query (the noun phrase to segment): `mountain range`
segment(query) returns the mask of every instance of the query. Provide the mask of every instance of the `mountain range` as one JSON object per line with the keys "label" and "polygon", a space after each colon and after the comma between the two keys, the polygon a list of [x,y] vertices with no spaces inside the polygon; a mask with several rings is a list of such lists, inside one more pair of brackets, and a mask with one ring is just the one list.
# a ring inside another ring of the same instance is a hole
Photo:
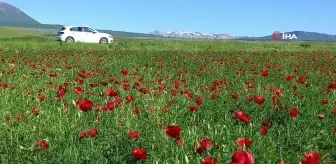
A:
{"label": "mountain range", "polygon": [[[4,2],[0,2],[0,26],[15,27],[31,28],[44,29],[59,29],[64,25],[58,24],[45,24],[41,23],[29,16],[21,10],[18,8],[10,4]],[[123,37],[156,37],[158,36],[152,34],[138,33],[132,32],[116,31],[108,30],[96,29],[102,32],[108,33],[114,36]]]}
{"label": "mountain range", "polygon": [[[264,41],[273,40],[273,39],[272,35],[265,36],[259,37],[236,36],[235,36],[228,34],[222,33],[224,34],[203,33],[201,32],[186,32],[182,31],[174,32],[166,32],[156,31],[158,30],[151,32],[151,34],[153,34],[164,37],[169,38],[180,38],[201,39],[216,39],[220,40],[224,39],[239,40],[247,40],[254,41],[252,40],[258,41],[256,40]],[[294,36],[294,35],[298,38],[294,40],[305,41],[336,41],[336,35],[332,35],[328,34],[314,32],[298,31],[294,31],[290,32],[284,32],[289,36]]]}
{"label": "mountain range", "polygon": [[183,31],[169,32],[163,32],[156,30],[150,33],[152,34],[164,37],[173,38],[185,38],[202,39],[233,39],[238,38],[229,34],[224,34],[226,33],[220,34],[207,33],[201,32],[187,32]]}
{"label": "mountain range", "polygon": [[[336,35],[332,35],[328,34],[315,32],[297,31],[293,31],[289,32],[286,32],[286,35],[292,36],[295,35],[299,41],[336,41]],[[238,40],[273,40],[272,34],[267,36],[259,37],[239,37]]]}
{"label": "mountain range", "polygon": [[[140,33],[120,31],[107,30],[103,30],[97,29],[100,31],[111,34],[111,35],[119,37],[155,37],[178,38],[205,39],[226,40],[226,39],[241,40],[273,40],[271,35],[258,37],[254,37],[234,36],[229,34],[223,33],[219,34],[200,32],[188,32],[182,31],[168,32],[164,32],[156,30],[152,32],[148,33]],[[33,18],[28,15],[18,8],[8,3],[0,2],[0,26],[15,27],[33,28],[50,29],[59,29],[64,25],[58,24],[44,24],[39,22]],[[287,32],[285,33],[293,35],[294,33],[297,37],[297,40],[316,41],[336,41],[336,35],[332,35],[321,33],[316,32],[297,31]]]}

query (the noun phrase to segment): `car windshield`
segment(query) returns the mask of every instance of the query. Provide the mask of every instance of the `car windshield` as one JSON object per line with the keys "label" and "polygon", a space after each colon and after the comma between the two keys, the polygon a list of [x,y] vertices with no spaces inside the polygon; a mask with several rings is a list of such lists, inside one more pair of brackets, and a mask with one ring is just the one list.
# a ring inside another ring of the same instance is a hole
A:
{"label": "car windshield", "polygon": [[89,30],[93,32],[97,32],[97,30],[90,28],[88,28]]}

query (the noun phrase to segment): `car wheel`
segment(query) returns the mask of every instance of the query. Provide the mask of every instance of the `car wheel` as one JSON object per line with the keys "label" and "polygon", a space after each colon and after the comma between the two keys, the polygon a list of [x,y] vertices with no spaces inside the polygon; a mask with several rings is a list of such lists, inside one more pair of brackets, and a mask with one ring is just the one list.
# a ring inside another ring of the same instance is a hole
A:
{"label": "car wheel", "polygon": [[99,43],[102,44],[107,44],[108,43],[108,39],[104,37],[102,38],[101,38]]}
{"label": "car wheel", "polygon": [[74,42],[74,38],[72,37],[67,37],[65,41],[68,43],[70,43]]}

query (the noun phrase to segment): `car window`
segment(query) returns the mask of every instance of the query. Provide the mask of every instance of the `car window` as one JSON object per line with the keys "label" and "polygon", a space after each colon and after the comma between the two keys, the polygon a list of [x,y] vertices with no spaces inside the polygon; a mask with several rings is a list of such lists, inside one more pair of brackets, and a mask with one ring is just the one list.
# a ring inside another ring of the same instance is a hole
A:
{"label": "car window", "polygon": [[69,29],[71,30],[69,31],[78,31],[76,32],[80,31],[78,27],[73,27]]}
{"label": "car window", "polygon": [[95,32],[93,30],[87,27],[83,27],[83,32]]}
{"label": "car window", "polygon": [[63,27],[59,30],[62,31],[63,31],[67,28]]}

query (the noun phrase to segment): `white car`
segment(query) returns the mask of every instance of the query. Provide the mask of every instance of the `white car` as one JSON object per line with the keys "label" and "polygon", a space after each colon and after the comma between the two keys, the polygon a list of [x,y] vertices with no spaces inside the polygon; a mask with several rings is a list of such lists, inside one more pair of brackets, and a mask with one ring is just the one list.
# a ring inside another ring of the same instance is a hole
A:
{"label": "white car", "polygon": [[94,43],[106,44],[114,42],[113,41],[113,39],[112,35],[105,33],[98,32],[98,31],[89,27],[83,26],[63,26],[57,35],[57,39],[58,41],[71,42],[75,42]]}

